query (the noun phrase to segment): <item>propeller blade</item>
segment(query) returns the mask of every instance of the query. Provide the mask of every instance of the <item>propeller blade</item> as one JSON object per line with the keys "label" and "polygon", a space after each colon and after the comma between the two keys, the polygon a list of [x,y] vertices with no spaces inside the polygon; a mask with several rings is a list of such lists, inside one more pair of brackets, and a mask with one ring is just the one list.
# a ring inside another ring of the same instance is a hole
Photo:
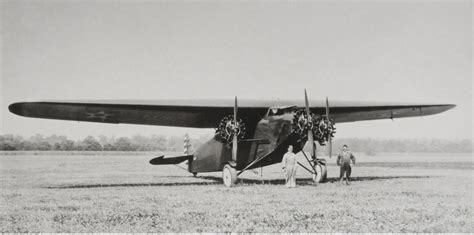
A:
{"label": "propeller blade", "polygon": [[[327,137],[329,145],[328,146],[328,153],[330,159],[332,156],[332,139],[331,132],[328,132],[328,137]],[[329,128],[330,117],[329,116],[329,106],[328,97],[326,97],[326,116],[328,125],[326,126]]]}
{"label": "propeller blade", "polygon": [[326,97],[326,115],[328,121],[329,119],[329,106],[328,97]]}
{"label": "propeller blade", "polygon": [[237,156],[237,150],[238,142],[237,135],[235,135],[233,136],[232,149],[232,161],[235,162],[236,162]]}
{"label": "propeller blade", "polygon": [[[237,133],[234,133],[232,143],[232,160],[235,164],[237,157],[238,139]],[[235,96],[234,109],[234,120],[235,130],[237,129],[237,125],[238,125],[237,121],[238,107],[237,96]]]}
{"label": "propeller blade", "polygon": [[234,111],[234,122],[237,126],[237,118],[238,106],[237,97],[235,96]]}
{"label": "propeller blade", "polygon": [[305,107],[308,119],[309,121],[310,115],[309,103],[308,99],[306,89],[304,90],[305,94]]}
{"label": "propeller blade", "polygon": [[311,130],[308,130],[308,139],[307,144],[308,142],[310,146],[310,150],[311,156],[313,159],[315,156],[314,143],[313,134]]}
{"label": "propeller blade", "polygon": [[[310,145],[310,152],[312,157],[316,156],[315,155],[314,150],[314,141],[313,134],[312,130],[308,130],[308,141],[307,141]],[[305,107],[307,115],[308,121],[308,122],[312,122],[311,117],[312,119],[309,107],[309,103],[306,89],[304,90],[305,96]]]}
{"label": "propeller blade", "polygon": [[328,149],[329,153],[329,158],[332,158],[332,138],[330,134],[329,136],[329,144],[328,148],[330,149]]}

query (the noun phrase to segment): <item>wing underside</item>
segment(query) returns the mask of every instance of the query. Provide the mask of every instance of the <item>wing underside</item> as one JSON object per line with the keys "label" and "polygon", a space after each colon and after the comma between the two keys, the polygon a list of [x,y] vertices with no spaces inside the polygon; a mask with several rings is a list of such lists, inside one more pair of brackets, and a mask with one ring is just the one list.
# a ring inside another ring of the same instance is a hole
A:
{"label": "wing underside", "polygon": [[[186,106],[148,105],[114,104],[78,103],[36,102],[28,103],[15,103],[9,107],[10,111],[18,115],[28,117],[52,119],[67,120],[91,122],[137,124],[167,126],[201,128],[214,128],[222,118],[233,112],[233,107],[208,107]],[[241,115],[250,121],[256,120],[259,114],[263,115],[266,110],[256,110],[242,108],[240,111]]]}
{"label": "wing underside", "polygon": [[[233,113],[232,101],[227,105],[218,105],[206,103],[201,104],[197,101],[191,104],[185,102],[181,103],[176,102],[154,104],[146,103],[125,104],[121,103],[99,102],[90,103],[70,102],[30,102],[16,103],[9,106],[10,111],[18,115],[27,117],[105,123],[117,123],[152,125],[181,127],[204,128],[215,128],[223,117]],[[351,104],[338,103],[330,108],[331,117],[336,123],[362,121],[366,120],[389,119],[430,115],[440,113],[455,107],[455,105],[447,104],[432,105],[428,104],[391,104],[387,105],[379,104],[375,105],[371,104],[364,105],[363,103]],[[258,101],[253,103],[247,101],[239,110],[239,116],[247,123],[256,124],[274,104]],[[322,105],[310,107],[312,112],[318,114],[324,114],[326,108]],[[294,106],[304,107],[295,102]]]}

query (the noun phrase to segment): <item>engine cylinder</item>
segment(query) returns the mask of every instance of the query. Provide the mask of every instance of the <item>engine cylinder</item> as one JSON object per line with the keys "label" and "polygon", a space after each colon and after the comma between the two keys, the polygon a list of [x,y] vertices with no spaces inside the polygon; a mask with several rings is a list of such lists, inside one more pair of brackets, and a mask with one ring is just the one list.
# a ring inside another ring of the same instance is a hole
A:
{"label": "engine cylinder", "polygon": [[323,146],[328,139],[329,133],[333,138],[335,133],[334,122],[332,119],[327,119],[325,115],[317,115],[310,113],[309,119],[305,109],[300,109],[302,110],[297,111],[293,119],[292,125],[292,129],[295,134],[300,137],[299,141],[306,141],[308,137],[308,131],[311,130],[313,134],[313,139],[319,142],[319,144]]}

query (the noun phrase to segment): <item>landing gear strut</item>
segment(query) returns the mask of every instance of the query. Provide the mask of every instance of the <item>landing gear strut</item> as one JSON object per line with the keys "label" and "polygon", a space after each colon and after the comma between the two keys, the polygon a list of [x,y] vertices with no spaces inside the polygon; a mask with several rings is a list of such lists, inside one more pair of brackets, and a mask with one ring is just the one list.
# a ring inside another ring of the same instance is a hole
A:
{"label": "landing gear strut", "polygon": [[310,160],[307,156],[304,151],[302,151],[303,155],[307,161],[310,166],[309,170],[306,166],[299,162],[297,162],[302,168],[306,170],[310,173],[312,174],[313,181],[316,183],[322,183],[326,181],[327,177],[326,161],[323,159],[319,159],[315,158]]}
{"label": "landing gear strut", "polygon": [[228,164],[226,164],[223,169],[222,174],[223,182],[226,187],[231,187],[235,185],[237,181],[237,174],[236,169],[231,166]]}

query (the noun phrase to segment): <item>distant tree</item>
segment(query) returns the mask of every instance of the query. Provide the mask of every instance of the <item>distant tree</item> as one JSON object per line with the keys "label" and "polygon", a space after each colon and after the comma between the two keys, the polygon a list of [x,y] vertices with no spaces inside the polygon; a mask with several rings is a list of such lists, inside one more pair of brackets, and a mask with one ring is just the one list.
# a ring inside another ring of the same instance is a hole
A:
{"label": "distant tree", "polygon": [[[0,135],[0,150],[5,151],[25,150],[29,151],[40,150],[73,151],[71,150],[86,151],[101,151],[99,150],[109,151],[183,151],[183,136],[172,136],[156,135],[148,136],[136,135],[131,138],[125,137],[118,138],[116,142],[114,137],[99,136],[98,140],[92,136],[88,136],[83,140],[74,141],[70,140],[65,136],[54,135],[46,137],[40,134],[34,135],[26,139],[20,136],[15,136],[10,134]],[[469,139],[460,140],[444,139],[378,139],[366,138],[362,139],[358,138],[335,138],[333,141],[333,154],[339,152],[343,144],[347,144],[352,152],[362,152],[368,155],[372,155],[381,152],[439,152],[462,153],[470,153],[473,149],[473,142]],[[210,139],[213,135],[204,135],[196,138],[191,138],[190,142],[192,149],[196,149]],[[327,154],[327,147],[317,145],[318,154]]]}
{"label": "distant tree", "polygon": [[42,141],[38,143],[37,142],[37,147],[36,147],[37,149],[35,150],[45,151],[52,150],[52,148],[51,144],[50,144],[46,141]]}
{"label": "distant tree", "polygon": [[44,136],[40,134],[36,134],[30,137],[30,141],[35,144],[39,143],[44,141]]}
{"label": "distant tree", "polygon": [[30,151],[33,150],[37,150],[36,146],[37,148],[37,146],[30,141],[29,140],[25,140],[24,142],[23,140],[23,148],[22,150]]}
{"label": "distant tree", "polygon": [[9,151],[17,150],[15,146],[14,139],[13,135],[3,135],[5,136],[1,136],[0,141],[0,150]]}
{"label": "distant tree", "polygon": [[87,136],[82,142],[84,147],[83,151],[100,151],[102,150],[102,146],[100,144],[95,138],[91,136]]}
{"label": "distant tree", "polygon": [[74,150],[74,141],[70,140],[65,140],[58,144],[60,144],[60,150],[65,151],[70,151]]}
{"label": "distant tree", "polygon": [[140,135],[133,135],[131,139],[132,148],[135,149],[137,150],[135,151],[151,151],[153,148],[153,146],[150,140],[150,138]]}
{"label": "distant tree", "polygon": [[74,146],[73,150],[78,151],[83,151],[85,150],[85,146],[83,142],[79,140],[75,140],[77,141],[74,141]]}
{"label": "distant tree", "polygon": [[103,150],[106,151],[113,151],[117,150],[113,144],[112,144],[106,143],[108,144],[103,145]]}
{"label": "distant tree", "polygon": [[150,139],[150,143],[153,147],[152,146],[152,150],[165,151],[167,148],[166,144],[167,142],[167,138],[163,135],[152,135]]}
{"label": "distant tree", "polygon": [[61,146],[60,143],[55,143],[53,147],[53,151],[54,149],[56,151],[61,150]]}
{"label": "distant tree", "polygon": [[472,153],[473,152],[473,148],[474,142],[471,141],[467,139],[463,140],[458,144],[460,144],[459,151],[462,152],[468,152]]}
{"label": "distant tree", "polygon": [[99,135],[98,140],[101,145],[101,146],[105,146],[107,144],[113,144],[114,142],[114,137],[110,137],[110,138],[104,135]]}
{"label": "distant tree", "polygon": [[114,145],[115,145],[115,149],[119,151],[132,151],[136,150],[134,149],[130,140],[128,137],[121,137],[119,138],[118,138]]}
{"label": "distant tree", "polygon": [[167,150],[170,151],[183,151],[183,137],[175,136],[170,136],[167,141],[166,146],[167,144]]}
{"label": "distant tree", "polygon": [[52,135],[47,137],[46,138],[45,136],[44,141],[46,141],[52,145],[53,146],[55,146],[56,143],[60,143],[67,140],[67,137],[62,135],[60,136],[56,135]]}

